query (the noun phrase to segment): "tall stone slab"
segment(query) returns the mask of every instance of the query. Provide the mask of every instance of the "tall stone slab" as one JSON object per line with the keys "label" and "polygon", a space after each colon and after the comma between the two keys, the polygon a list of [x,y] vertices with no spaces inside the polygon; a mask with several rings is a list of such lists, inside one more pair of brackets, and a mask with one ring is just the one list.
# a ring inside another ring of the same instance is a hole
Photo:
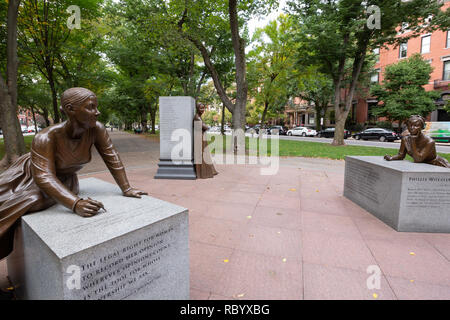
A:
{"label": "tall stone slab", "polygon": [[193,121],[195,110],[195,101],[192,97],[184,96],[177,96],[173,97],[159,97],[160,126],[160,159],[157,172],[155,176],[156,179],[196,179],[196,175],[193,160]]}
{"label": "tall stone slab", "polygon": [[144,195],[141,199],[124,197],[117,186],[94,178],[80,180],[81,197],[90,197],[103,203],[107,211],[90,218],[80,217],[61,205],[54,206],[46,210],[24,216],[16,233],[14,252],[7,259],[8,273],[19,299],[86,300],[155,299],[189,299],[189,257],[188,234],[188,210],[173,204]]}
{"label": "tall stone slab", "polygon": [[411,232],[450,233],[450,169],[422,163],[413,163],[405,160],[401,161],[385,161],[383,157],[369,156],[348,156],[345,160],[344,196],[351,200],[393,228],[398,231]]}

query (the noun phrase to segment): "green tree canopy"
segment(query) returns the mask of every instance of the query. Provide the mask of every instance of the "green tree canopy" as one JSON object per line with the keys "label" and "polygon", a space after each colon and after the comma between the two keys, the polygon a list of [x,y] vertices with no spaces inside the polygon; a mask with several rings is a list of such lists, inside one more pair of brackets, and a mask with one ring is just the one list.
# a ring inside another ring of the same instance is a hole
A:
{"label": "green tree canopy", "polygon": [[[361,72],[366,62],[367,53],[373,49],[391,44],[398,44],[412,37],[416,37],[426,31],[432,31],[438,28],[445,30],[448,26],[448,13],[440,10],[442,3],[434,0],[413,0],[409,1],[395,0],[372,0],[368,1],[346,0],[327,1],[317,0],[300,0],[296,1],[288,1],[290,11],[297,19],[299,28],[296,37],[303,51],[309,52],[301,58],[307,63],[321,66],[321,72],[330,76],[333,80],[334,92],[333,100],[336,122],[336,131],[332,145],[344,145],[344,128],[346,120],[351,108]],[[346,86],[344,82],[346,65],[351,65],[351,79]],[[411,33],[399,35],[398,31],[402,23],[407,23]],[[374,26],[369,23],[370,18],[378,19],[380,23]],[[376,10],[369,13],[370,6],[376,6]],[[346,95],[342,96],[342,88],[346,89]],[[434,18],[429,21],[424,20],[430,16]]]}
{"label": "green tree canopy", "polygon": [[430,75],[433,69],[429,63],[424,60],[420,54],[415,54],[407,59],[402,60],[397,63],[386,66],[383,76],[383,82],[372,87],[371,94],[379,99],[379,106],[372,112],[377,116],[384,116],[392,120],[399,120],[401,123],[414,114],[421,115],[425,117],[431,112],[436,109],[435,100],[439,97],[439,93],[434,91],[425,91],[423,86],[428,84],[430,79]]}
{"label": "green tree canopy", "polygon": [[295,43],[291,37],[293,26],[293,22],[288,15],[282,14],[275,20],[268,23],[265,27],[257,29],[253,37],[255,42],[254,49],[248,54],[248,70],[249,88],[252,95],[255,99],[256,104],[262,106],[261,124],[265,123],[266,117],[268,112],[276,115],[283,111],[291,93],[289,90],[289,82],[292,76],[296,49]]}

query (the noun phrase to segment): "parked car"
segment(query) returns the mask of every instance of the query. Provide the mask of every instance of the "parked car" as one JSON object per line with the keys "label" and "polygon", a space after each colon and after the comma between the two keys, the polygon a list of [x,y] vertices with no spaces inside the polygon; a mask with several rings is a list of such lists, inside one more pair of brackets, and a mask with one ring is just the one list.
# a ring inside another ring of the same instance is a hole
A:
{"label": "parked car", "polygon": [[376,139],[382,142],[387,141],[391,142],[400,139],[400,136],[396,133],[390,130],[389,130],[382,128],[370,128],[363,131],[354,134],[353,137],[357,140],[364,139],[362,140]]}
{"label": "parked car", "polygon": [[261,126],[260,124],[258,124],[254,125],[254,126],[247,129],[246,132],[251,132],[252,130],[256,133],[258,134],[259,132],[259,130]]}
{"label": "parked car", "polygon": [[283,126],[277,125],[276,125],[268,128],[267,134],[276,134],[277,129],[278,130],[278,134],[281,135],[285,135],[287,134],[287,130]]}
{"label": "parked car", "polygon": [[208,132],[212,133],[216,133],[219,132],[220,134],[221,128],[218,126],[213,126],[209,128],[208,131]]}
{"label": "parked car", "polygon": [[3,133],[1,128],[0,131],[0,135],[4,134]]}
{"label": "parked car", "polygon": [[[252,129],[256,134],[259,134],[259,130],[261,129],[261,125],[259,124],[258,124],[254,125],[254,126],[247,129],[246,132],[250,133],[251,131],[252,133]],[[263,126],[262,129],[266,129],[267,130],[266,134],[270,134],[269,129],[269,127],[265,126]]]}
{"label": "parked car", "polygon": [[303,127],[299,126],[301,127],[296,127],[289,130],[288,129],[287,135],[290,136],[304,136],[302,137],[311,136],[315,136],[317,133],[315,129],[310,128],[306,127]]}
{"label": "parked car", "polygon": [[[335,133],[335,128],[333,127],[331,128],[327,128],[318,132],[317,133],[317,137],[333,138]],[[344,139],[346,139],[351,136],[351,132],[345,129],[344,132]]]}

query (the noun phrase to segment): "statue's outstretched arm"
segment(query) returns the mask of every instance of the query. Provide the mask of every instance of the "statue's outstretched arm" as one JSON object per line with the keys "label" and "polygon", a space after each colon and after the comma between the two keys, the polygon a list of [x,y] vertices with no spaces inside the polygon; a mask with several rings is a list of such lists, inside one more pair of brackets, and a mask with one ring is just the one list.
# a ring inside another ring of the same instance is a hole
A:
{"label": "statue's outstretched arm", "polygon": [[148,193],[132,188],[129,183],[124,166],[117,151],[114,146],[105,127],[101,123],[97,122],[95,142],[95,146],[115,180],[117,184],[121,189],[125,196],[134,197],[138,197],[138,199],[141,195],[145,195]]}
{"label": "statue's outstretched arm", "polygon": [[131,188],[126,175],[125,169],[119,155],[112,142],[109,136],[105,127],[97,121],[95,141],[95,146],[105,163],[115,180],[117,184],[121,189],[123,193],[124,192]]}
{"label": "statue's outstretched arm", "polygon": [[408,137],[403,137],[401,141],[401,143],[398,154],[394,156],[386,155],[385,155],[384,159],[389,161],[402,160],[406,157],[407,152],[406,151],[405,141],[407,138]]}

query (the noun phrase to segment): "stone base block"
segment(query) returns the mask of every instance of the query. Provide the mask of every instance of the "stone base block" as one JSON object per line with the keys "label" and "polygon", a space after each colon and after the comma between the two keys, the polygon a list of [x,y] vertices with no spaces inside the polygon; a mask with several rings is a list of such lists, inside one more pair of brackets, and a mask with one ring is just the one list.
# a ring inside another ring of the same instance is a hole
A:
{"label": "stone base block", "polygon": [[382,157],[366,156],[346,157],[344,191],[344,196],[351,200],[393,228],[398,231],[413,232],[450,233],[450,169],[421,163],[414,163],[407,161],[386,161]]}
{"label": "stone base block", "polygon": [[190,180],[194,180],[197,178],[194,165],[191,161],[180,163],[182,164],[175,163],[170,160],[160,160],[158,164],[158,169],[156,174],[154,178],[157,179],[169,179]]}
{"label": "stone base block", "polygon": [[107,211],[90,218],[82,218],[64,207],[57,205],[46,210],[24,216],[16,233],[15,248],[7,261],[9,275],[20,299],[62,299],[66,300],[79,299],[102,299],[107,300],[130,299],[189,299],[189,257],[188,234],[188,210],[164,201],[146,196],[140,199],[123,197],[118,187],[94,178],[80,180],[81,197],[90,197],[103,203]]}

